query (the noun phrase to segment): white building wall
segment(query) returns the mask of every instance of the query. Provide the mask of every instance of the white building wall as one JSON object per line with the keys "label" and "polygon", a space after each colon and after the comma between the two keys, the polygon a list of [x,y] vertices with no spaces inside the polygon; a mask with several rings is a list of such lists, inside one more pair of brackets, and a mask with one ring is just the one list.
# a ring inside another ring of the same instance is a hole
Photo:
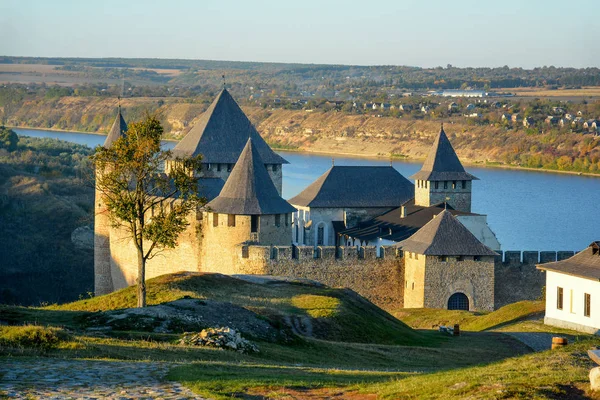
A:
{"label": "white building wall", "polygon": [[487,215],[482,215],[470,216],[464,215],[466,216],[457,216],[457,219],[481,242],[493,250],[497,251],[501,250],[501,245],[496,236],[487,223]]}
{"label": "white building wall", "polygon": [[[551,271],[546,271],[546,307],[545,322],[546,324],[600,335],[600,282],[592,280]],[[590,317],[584,316],[584,293],[591,294],[591,308]],[[557,309],[557,299],[558,287],[563,288],[563,310]]]}

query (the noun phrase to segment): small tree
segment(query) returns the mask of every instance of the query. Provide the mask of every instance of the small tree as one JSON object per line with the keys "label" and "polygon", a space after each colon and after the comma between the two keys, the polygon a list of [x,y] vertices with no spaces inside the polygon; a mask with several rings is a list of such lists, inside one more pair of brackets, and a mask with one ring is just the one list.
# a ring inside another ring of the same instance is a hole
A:
{"label": "small tree", "polygon": [[0,126],[0,147],[12,152],[17,149],[17,145],[19,141],[18,135],[12,130],[3,126]]}
{"label": "small tree", "polygon": [[156,117],[148,115],[144,120],[130,124],[127,134],[115,141],[109,148],[98,147],[93,158],[96,169],[96,177],[95,186],[103,198],[113,227],[124,229],[133,241],[138,254],[137,300],[138,307],[144,307],[146,303],[145,269],[147,261],[156,255],[162,249],[176,247],[178,235],[185,230],[188,225],[187,217],[194,210],[206,203],[205,199],[198,195],[198,181],[193,172],[200,167],[200,156],[176,160],[166,172],[162,171],[166,162],[173,159],[172,152],[161,150],[160,145],[163,129]]}

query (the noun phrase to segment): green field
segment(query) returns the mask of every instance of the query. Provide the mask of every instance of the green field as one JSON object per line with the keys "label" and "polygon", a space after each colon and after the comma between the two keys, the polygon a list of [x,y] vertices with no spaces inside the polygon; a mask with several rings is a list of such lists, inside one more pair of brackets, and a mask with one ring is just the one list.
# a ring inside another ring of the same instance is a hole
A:
{"label": "green field", "polygon": [[[396,312],[408,325],[349,291],[296,282],[256,284],[217,274],[176,274],[153,279],[148,283],[149,304],[158,304],[184,298],[202,299],[232,304],[253,312],[272,326],[285,332],[289,316],[300,316],[315,326],[310,336],[280,337],[274,340],[253,340],[261,352],[248,354],[176,344],[182,333],[160,333],[137,329],[135,324],[99,331],[103,315],[135,305],[134,290],[130,288],[108,295],[58,306],[39,308],[0,306],[0,319],[9,325],[0,327],[0,357],[53,357],[79,359],[161,361],[174,363],[168,378],[182,383],[201,395],[216,399],[243,398],[249,399],[336,398],[372,399],[378,398],[593,398],[586,376],[592,363],[585,354],[587,349],[600,345],[600,338],[568,332],[575,342],[561,350],[532,353],[528,347],[501,331],[552,331],[540,323],[539,317],[544,305],[538,302],[520,302],[491,313],[481,314],[436,310],[405,310]],[[460,323],[463,331],[458,338],[429,329],[414,329],[409,327],[440,323],[449,324]]]}

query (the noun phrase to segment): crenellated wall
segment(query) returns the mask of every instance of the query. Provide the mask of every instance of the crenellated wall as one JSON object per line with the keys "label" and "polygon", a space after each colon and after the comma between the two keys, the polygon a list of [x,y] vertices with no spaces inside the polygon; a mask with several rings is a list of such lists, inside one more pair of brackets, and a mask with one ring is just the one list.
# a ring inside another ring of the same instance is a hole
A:
{"label": "crenellated wall", "polygon": [[236,251],[236,262],[233,268],[235,274],[258,274],[282,276],[290,276],[315,280],[332,287],[347,287],[355,291],[381,307],[389,310],[403,307],[404,274],[403,265],[403,259],[396,256],[395,249],[383,248],[378,255],[376,247],[348,248],[339,248],[336,254],[335,246],[325,246],[314,248],[310,246],[272,246],[240,245]]}
{"label": "crenellated wall", "polygon": [[523,300],[534,300],[542,298],[545,284],[545,273],[535,268],[536,264],[541,264],[549,262],[560,261],[568,258],[574,255],[574,251],[499,251],[495,261],[495,307],[498,308],[508,304]]}

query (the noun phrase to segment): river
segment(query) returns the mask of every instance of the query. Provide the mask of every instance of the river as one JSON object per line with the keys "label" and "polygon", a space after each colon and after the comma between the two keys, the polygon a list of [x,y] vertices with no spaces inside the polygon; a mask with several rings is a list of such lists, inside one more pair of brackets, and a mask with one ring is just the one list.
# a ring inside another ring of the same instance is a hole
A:
{"label": "river", "polygon": [[[474,167],[467,167],[468,171],[480,179],[473,182],[473,196],[472,207],[474,212],[488,215],[488,223],[497,236],[504,250],[568,250],[579,251],[595,240],[600,240],[600,178],[538,171]],[[332,156],[285,152],[277,152],[291,163],[283,166],[283,198],[290,198],[298,193],[328,169],[332,163]],[[104,141],[105,135],[14,128],[18,135],[55,138],[95,147]],[[344,157],[335,157],[335,165],[389,165],[389,161],[382,160]],[[407,178],[420,169],[421,163],[394,160],[393,166]],[[173,148],[176,142],[163,142],[166,148]]]}

